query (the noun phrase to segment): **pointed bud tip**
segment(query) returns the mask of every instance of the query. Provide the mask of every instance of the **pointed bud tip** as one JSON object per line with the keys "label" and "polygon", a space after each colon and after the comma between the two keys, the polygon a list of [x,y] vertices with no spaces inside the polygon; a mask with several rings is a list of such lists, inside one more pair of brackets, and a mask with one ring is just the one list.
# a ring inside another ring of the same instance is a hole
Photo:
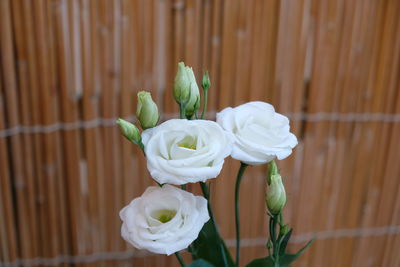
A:
{"label": "pointed bud tip", "polygon": [[150,96],[151,98],[151,93],[147,91],[141,90],[143,91],[139,91],[137,94],[138,97],[149,97]]}
{"label": "pointed bud tip", "polygon": [[203,75],[202,83],[202,87],[204,90],[208,90],[210,87],[211,86],[210,82],[210,78],[207,70],[206,70]]}
{"label": "pointed bud tip", "polygon": [[271,176],[274,175],[275,175],[279,174],[279,170],[276,164],[275,160],[273,160],[269,162],[268,171],[267,182],[269,186],[271,183]]}

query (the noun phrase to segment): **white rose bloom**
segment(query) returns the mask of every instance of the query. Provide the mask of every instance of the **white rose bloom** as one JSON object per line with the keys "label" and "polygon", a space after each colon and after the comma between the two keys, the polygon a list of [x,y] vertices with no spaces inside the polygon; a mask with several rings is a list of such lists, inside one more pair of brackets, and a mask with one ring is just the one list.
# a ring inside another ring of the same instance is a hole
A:
{"label": "white rose bloom", "polygon": [[204,197],[192,195],[193,194],[169,185],[165,185],[162,187],[148,187],[141,197],[136,198],[128,205],[120,211],[120,216],[123,222],[121,230],[121,234],[124,239],[138,249],[145,249],[153,253],[169,255],[186,248],[196,239],[203,226],[209,219],[207,207],[207,201]]}
{"label": "white rose bloom", "polygon": [[258,165],[266,163],[276,158],[280,160],[286,158],[292,153],[292,149],[297,145],[297,137],[291,133],[288,118],[278,113],[276,113],[273,106],[264,102],[256,101],[254,102],[249,102],[234,108],[228,107],[217,114],[217,123],[221,125],[225,130],[234,134],[235,138],[235,143],[232,152],[232,157],[245,163],[251,165]]}
{"label": "white rose bloom", "polygon": [[145,152],[147,160],[147,167],[152,177],[158,182],[162,184],[166,183],[178,185],[203,181],[218,176],[222,168],[225,158],[230,155],[232,148],[233,140],[233,136],[229,133],[223,130],[216,122],[205,120],[172,119],[165,122],[156,127],[145,130],[142,134],[142,141],[145,147]]}

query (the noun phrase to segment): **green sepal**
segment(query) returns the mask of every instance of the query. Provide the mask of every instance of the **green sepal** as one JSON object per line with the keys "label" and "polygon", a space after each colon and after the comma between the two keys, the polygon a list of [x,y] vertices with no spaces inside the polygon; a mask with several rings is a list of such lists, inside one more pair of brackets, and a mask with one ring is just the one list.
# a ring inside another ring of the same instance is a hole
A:
{"label": "green sepal", "polygon": [[285,254],[282,256],[280,256],[280,266],[283,267],[289,266],[290,264],[300,257],[309,246],[313,243],[314,239],[312,239],[301,249],[295,254]]}
{"label": "green sepal", "polygon": [[281,255],[285,254],[287,245],[291,236],[293,229],[290,229],[289,232],[284,235],[281,242],[279,251],[279,255]]}

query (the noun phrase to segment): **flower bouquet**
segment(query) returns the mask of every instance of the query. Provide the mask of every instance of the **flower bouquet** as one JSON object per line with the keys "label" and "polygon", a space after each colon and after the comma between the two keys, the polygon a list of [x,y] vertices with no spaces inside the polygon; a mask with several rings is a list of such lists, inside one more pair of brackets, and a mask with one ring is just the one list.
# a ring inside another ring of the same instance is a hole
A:
{"label": "flower bouquet", "polygon": [[[133,124],[118,118],[117,122],[123,135],[130,141],[139,146],[147,160],[147,168],[158,185],[148,187],[141,196],[132,200],[120,213],[122,221],[121,235],[128,242],[138,249],[144,249],[153,253],[170,255],[175,254],[181,266],[239,266],[240,255],[239,188],[247,166],[269,164],[269,170],[266,176],[267,189],[266,194],[266,214],[270,217],[269,230],[269,237],[266,241],[267,257],[253,260],[246,266],[288,266],[302,254],[312,241],[296,254],[289,254],[286,249],[293,230],[283,221],[282,210],[286,202],[285,189],[275,161],[288,157],[297,143],[297,138],[290,131],[288,118],[275,112],[273,105],[259,101],[246,103],[234,108],[229,107],[216,114],[216,122],[204,119],[207,106],[207,97],[210,86],[210,80],[207,71],[203,76],[202,83],[203,99],[201,99],[199,89],[192,69],[181,62],[178,69],[173,88],[173,95],[180,108],[180,118],[168,120],[158,125],[160,115],[157,106],[152,99],[151,94],[143,91],[138,93],[137,116],[142,132]],[[224,159],[229,156],[240,161],[235,189],[236,257],[234,261],[219,231],[211,206],[209,184],[220,173],[224,163]],[[196,196],[186,190],[186,183],[199,183],[204,196]],[[185,263],[179,252],[185,249],[192,255],[192,263]],[[202,113],[198,112],[202,102]]]}

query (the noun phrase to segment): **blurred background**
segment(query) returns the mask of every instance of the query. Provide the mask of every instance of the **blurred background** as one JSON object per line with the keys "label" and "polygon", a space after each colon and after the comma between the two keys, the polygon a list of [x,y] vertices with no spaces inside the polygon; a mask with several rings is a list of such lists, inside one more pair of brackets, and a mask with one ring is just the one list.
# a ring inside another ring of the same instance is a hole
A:
{"label": "blurred background", "polygon": [[[136,92],[149,89],[163,114],[163,119],[178,117],[178,108],[172,97],[172,87],[178,61],[183,61],[193,67],[199,82],[204,69],[209,69],[212,84],[207,117],[214,120],[216,111],[252,100],[266,101],[291,119],[292,130],[300,140],[290,158],[278,162],[289,195],[284,218],[295,229],[290,248],[293,252],[314,236],[316,241],[294,266],[400,266],[400,163],[400,1],[396,0],[224,0],[0,0],[0,266],[178,266],[175,257],[159,256],[136,250],[125,243],[120,236],[119,210],[133,198],[140,196],[146,187],[154,183],[149,177],[141,151],[120,136],[114,120],[119,117],[135,122]],[[242,244],[242,266],[253,258],[266,256],[267,219],[264,201],[266,167],[249,167],[243,182],[241,194]],[[229,158],[221,175],[212,182],[212,201],[222,233],[233,252],[234,246],[233,188],[239,163]],[[199,185],[190,185],[190,190],[200,195]]]}

